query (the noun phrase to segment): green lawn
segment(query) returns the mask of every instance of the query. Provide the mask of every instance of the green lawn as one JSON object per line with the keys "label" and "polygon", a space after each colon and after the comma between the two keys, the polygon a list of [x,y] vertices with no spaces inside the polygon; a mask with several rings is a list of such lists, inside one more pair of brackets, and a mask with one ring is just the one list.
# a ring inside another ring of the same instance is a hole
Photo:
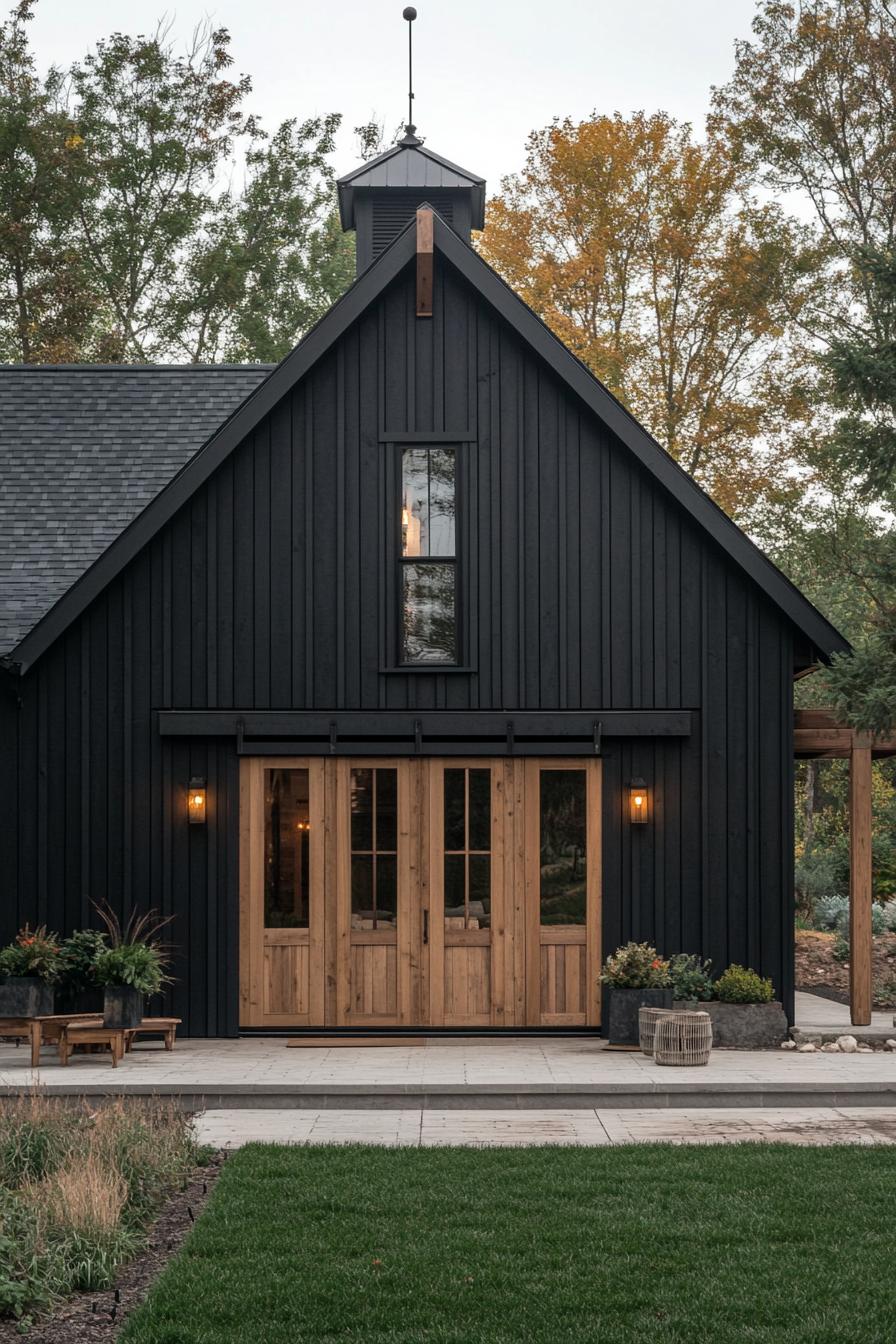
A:
{"label": "green lawn", "polygon": [[120,1344],[293,1344],[297,1341],[431,1341],[435,1344],[558,1344],[562,1342],[714,1344],[883,1344],[896,1334],[896,1277],[894,1273],[896,1149],[812,1148],[747,1145],[732,1147],[531,1148],[507,1150],[249,1146],[230,1160],[188,1243],[123,1330]]}

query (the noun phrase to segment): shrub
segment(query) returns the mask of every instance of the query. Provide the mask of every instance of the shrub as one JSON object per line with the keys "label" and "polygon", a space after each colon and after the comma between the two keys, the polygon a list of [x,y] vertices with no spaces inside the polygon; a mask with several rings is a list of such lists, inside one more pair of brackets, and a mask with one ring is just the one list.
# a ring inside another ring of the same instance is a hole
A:
{"label": "shrub", "polygon": [[832,955],[834,959],[840,962],[848,962],[850,955],[850,944],[848,938],[839,932],[834,941],[832,949]]}
{"label": "shrub", "polygon": [[[820,929],[838,932],[844,937],[848,937],[849,917],[849,898],[841,895],[820,900],[816,903],[814,912],[815,926]],[[884,905],[874,902],[871,909],[872,934],[876,936],[890,929],[896,932],[896,901],[891,901]]]}
{"label": "shrub", "polygon": [[107,948],[107,938],[103,932],[91,929],[85,929],[74,933],[62,943],[59,961],[60,979],[71,993],[77,993],[94,987],[97,983],[95,971],[95,963],[98,955]]}
{"label": "shrub", "polygon": [[714,997],[714,987],[711,975],[711,960],[702,961],[695,955],[680,953],[673,957],[670,963],[670,971],[674,998],[678,1000],[691,1000],[708,1001]]}
{"label": "shrub", "polygon": [[669,962],[660,958],[656,949],[645,943],[630,942],[620,948],[606,960],[601,977],[604,984],[619,988],[667,988],[672,984]]}
{"label": "shrub", "polygon": [[887,931],[896,933],[896,899],[891,899],[886,902],[880,907],[884,928]]}
{"label": "shrub", "polygon": [[819,897],[813,904],[813,916],[815,927],[821,930],[834,930],[838,928],[842,919],[848,917],[849,902],[848,897],[841,894],[833,894]]}
{"label": "shrub", "polygon": [[26,924],[17,936],[14,942],[0,951],[0,977],[36,977],[51,983],[57,979],[59,972],[60,950],[57,935],[48,933],[44,925],[33,930]]}
{"label": "shrub", "polygon": [[95,982],[103,987],[116,986],[129,986],[145,994],[157,994],[168,979],[164,972],[161,954],[157,948],[144,943],[131,943],[105,949],[97,955],[94,965]]}
{"label": "shrub", "polygon": [[771,979],[761,977],[754,971],[732,963],[718,980],[715,987],[717,996],[720,1001],[729,1003],[746,1004],[764,1003],[772,1001],[775,995]]}

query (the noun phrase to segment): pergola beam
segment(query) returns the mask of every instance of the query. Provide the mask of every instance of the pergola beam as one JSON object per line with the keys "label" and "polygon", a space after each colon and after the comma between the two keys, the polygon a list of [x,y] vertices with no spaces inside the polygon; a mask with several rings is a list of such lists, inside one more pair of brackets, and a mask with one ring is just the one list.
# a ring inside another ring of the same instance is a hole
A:
{"label": "pergola beam", "polygon": [[850,844],[849,930],[850,934],[850,1011],[853,1026],[867,1026],[871,1023],[872,1003],[872,891],[872,759],[896,754],[896,738],[873,738],[839,722],[830,710],[796,710],[794,717],[794,751],[798,758],[849,759],[850,787],[849,802]]}

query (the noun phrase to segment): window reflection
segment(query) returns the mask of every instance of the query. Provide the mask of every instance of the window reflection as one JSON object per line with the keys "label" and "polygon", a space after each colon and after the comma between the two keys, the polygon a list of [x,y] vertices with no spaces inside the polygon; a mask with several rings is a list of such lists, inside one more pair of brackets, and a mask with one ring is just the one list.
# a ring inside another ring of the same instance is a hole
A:
{"label": "window reflection", "polygon": [[310,834],[309,799],[309,773],[307,769],[274,769],[265,771],[265,859],[264,882],[264,923],[266,928],[307,928],[309,924],[309,856]]}
{"label": "window reflection", "polygon": [[452,448],[409,448],[402,453],[402,555],[409,557],[453,557],[455,553],[455,539],[454,535],[456,451]]}
{"label": "window reflection", "polygon": [[402,622],[401,660],[408,663],[452,663],[457,661],[455,536],[456,490],[456,452],[455,448],[415,447],[402,451],[401,496]]}
{"label": "window reflection", "polygon": [[478,929],[491,927],[491,771],[487,768],[449,768],[444,771],[444,795],[443,822],[445,927],[451,929]]}
{"label": "window reflection", "polygon": [[587,896],[586,889],[586,808],[587,786],[585,771],[542,769],[540,773],[540,900],[542,925],[572,924],[583,925],[586,921]]}
{"label": "window reflection", "polygon": [[351,927],[358,930],[397,927],[397,771],[393,768],[358,768],[352,770],[350,799],[351,815]]}
{"label": "window reflection", "polygon": [[415,663],[454,663],[456,657],[455,569],[453,564],[429,564],[403,564],[403,661]]}

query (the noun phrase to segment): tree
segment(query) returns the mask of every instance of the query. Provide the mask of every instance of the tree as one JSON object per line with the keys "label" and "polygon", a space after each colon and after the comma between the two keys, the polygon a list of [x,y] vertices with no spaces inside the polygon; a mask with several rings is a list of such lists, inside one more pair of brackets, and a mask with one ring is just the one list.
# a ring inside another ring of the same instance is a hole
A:
{"label": "tree", "polygon": [[857,727],[883,732],[896,726],[896,534],[892,528],[896,497],[896,17],[889,0],[815,0],[801,5],[762,0],[753,26],[754,41],[739,43],[734,79],[715,94],[715,129],[727,138],[738,161],[767,188],[779,194],[798,193],[812,205],[828,265],[827,302],[806,308],[802,317],[821,343],[815,395],[827,401],[829,425],[806,458],[813,472],[812,521],[800,525],[809,549],[826,556],[828,582],[821,604],[831,611],[831,596],[847,587],[851,600],[843,605],[847,633],[855,640],[854,654],[838,658],[823,687],[838,709]]}
{"label": "tree", "polygon": [[31,18],[34,0],[21,0],[0,30],[0,359],[55,362],[76,359],[88,344],[95,313],[95,298],[74,237],[74,213],[69,186],[73,142],[67,116],[57,108],[62,79],[55,70],[42,83],[28,45],[26,25]]}
{"label": "tree", "polygon": [[480,249],[484,255],[674,456],[732,513],[741,513],[784,474],[783,426],[806,412],[796,371],[801,357],[794,320],[811,294],[817,260],[804,231],[775,205],[750,199],[745,179],[721,138],[696,143],[690,129],[661,113],[625,118],[594,115],[580,125],[558,120],[529,137],[525,171],[502,182],[502,194],[491,203]]}
{"label": "tree", "polygon": [[[351,247],[336,225],[331,154],[338,115],[285,123],[269,135],[246,109],[250,81],[232,76],[227,30],[199,29],[186,53],[179,54],[163,28],[150,37],[113,34],[64,75],[55,70],[41,83],[28,47],[25,27],[35,0],[23,0],[0,32],[0,274],[0,353],[27,360],[149,360],[280,359],[345,288],[351,276]],[[242,186],[234,188],[235,161],[244,163]]]}

